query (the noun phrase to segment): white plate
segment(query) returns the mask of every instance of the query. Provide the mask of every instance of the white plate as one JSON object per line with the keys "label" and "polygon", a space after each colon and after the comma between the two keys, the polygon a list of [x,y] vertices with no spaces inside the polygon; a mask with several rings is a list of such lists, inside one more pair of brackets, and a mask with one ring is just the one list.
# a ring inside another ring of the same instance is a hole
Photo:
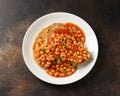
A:
{"label": "white plate", "polygon": [[[29,69],[35,76],[44,81],[53,84],[62,85],[72,83],[81,79],[87,75],[93,67],[96,61],[98,54],[98,44],[97,39],[94,32],[88,23],[86,22],[81,18],[75,15],[69,13],[61,12],[54,12],[56,13],[51,13],[46,15],[39,18],[34,22],[33,23],[28,29],[24,37],[22,47],[23,58],[24,58],[26,64]],[[33,43],[37,34],[44,28],[56,22],[56,23],[59,22],[63,23],[67,22],[71,22],[78,25],[84,32],[86,36],[86,40],[85,45],[88,49],[92,56],[92,60],[89,62],[88,62],[85,64],[80,65],[77,70],[73,75],[63,78],[55,78],[47,74],[46,71],[36,64],[32,55],[32,49]]]}

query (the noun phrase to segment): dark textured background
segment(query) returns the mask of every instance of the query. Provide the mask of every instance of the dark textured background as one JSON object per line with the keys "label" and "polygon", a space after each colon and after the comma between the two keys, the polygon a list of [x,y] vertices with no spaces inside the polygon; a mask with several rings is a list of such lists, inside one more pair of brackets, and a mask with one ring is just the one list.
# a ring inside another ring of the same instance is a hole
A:
{"label": "dark textured background", "polygon": [[[0,0],[0,96],[120,96],[120,38],[120,0]],[[69,12],[75,14],[79,16],[85,20],[91,25],[95,32],[97,36],[99,43],[99,55],[96,63],[93,69],[86,77],[79,81],[75,83],[68,85],[63,86],[59,86],[48,84],[38,79],[30,72],[26,66],[22,56],[22,52],[21,50],[23,37],[27,29],[31,23],[41,16],[56,11],[62,11]]]}

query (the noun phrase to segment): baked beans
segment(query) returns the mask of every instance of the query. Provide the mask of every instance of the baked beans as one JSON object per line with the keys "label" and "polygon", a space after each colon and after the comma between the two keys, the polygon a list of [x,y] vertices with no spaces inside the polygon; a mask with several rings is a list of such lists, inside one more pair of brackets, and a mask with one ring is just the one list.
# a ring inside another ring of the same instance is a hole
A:
{"label": "baked beans", "polygon": [[64,77],[72,75],[77,69],[77,66],[83,62],[87,61],[90,57],[90,55],[87,49],[84,45],[85,39],[85,35],[83,31],[76,25],[72,23],[66,23],[64,24],[60,23],[56,23],[49,26],[41,31],[36,37],[35,41],[33,45],[33,54],[34,58],[39,65],[44,68],[45,68],[46,72],[50,75],[54,77]]}

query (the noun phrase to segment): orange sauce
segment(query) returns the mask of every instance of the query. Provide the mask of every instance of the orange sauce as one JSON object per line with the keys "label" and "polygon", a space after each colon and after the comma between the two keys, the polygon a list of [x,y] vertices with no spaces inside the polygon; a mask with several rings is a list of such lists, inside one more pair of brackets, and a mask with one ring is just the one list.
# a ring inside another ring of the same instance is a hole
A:
{"label": "orange sauce", "polygon": [[68,27],[75,27],[80,31],[82,36],[85,38],[85,35],[82,29],[78,26],[72,23],[69,22],[64,24]]}

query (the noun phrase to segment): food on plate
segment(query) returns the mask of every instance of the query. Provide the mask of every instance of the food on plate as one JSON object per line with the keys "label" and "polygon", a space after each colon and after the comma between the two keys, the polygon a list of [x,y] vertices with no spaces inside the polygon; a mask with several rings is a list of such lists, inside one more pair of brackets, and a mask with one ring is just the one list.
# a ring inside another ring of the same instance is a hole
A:
{"label": "food on plate", "polygon": [[72,75],[77,69],[78,65],[86,61],[91,58],[89,51],[88,53],[88,49],[84,46],[85,40],[85,35],[81,28],[76,25],[72,23],[55,23],[45,28],[36,36],[33,46],[33,56],[35,60],[39,65],[45,69],[48,74],[54,77],[64,77]]}

